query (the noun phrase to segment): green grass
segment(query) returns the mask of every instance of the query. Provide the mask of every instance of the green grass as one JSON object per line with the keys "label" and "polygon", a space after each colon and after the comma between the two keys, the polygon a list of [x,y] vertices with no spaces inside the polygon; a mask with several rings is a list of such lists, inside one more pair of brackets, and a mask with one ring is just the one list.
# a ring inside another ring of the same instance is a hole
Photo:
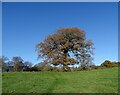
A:
{"label": "green grass", "polygon": [[118,91],[118,68],[117,67],[113,68],[103,69],[87,71],[73,72],[17,72],[7,73],[3,73],[2,78],[3,78],[2,85],[3,86],[2,89],[3,93],[117,93]]}

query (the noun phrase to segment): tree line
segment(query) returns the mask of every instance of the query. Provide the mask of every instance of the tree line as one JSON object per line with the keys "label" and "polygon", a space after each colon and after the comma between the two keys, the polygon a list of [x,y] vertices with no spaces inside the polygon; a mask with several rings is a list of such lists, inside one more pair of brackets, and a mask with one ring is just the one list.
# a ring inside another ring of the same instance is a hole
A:
{"label": "tree line", "polygon": [[57,67],[53,65],[49,64],[42,63],[34,64],[33,66],[33,63],[29,61],[25,61],[20,57],[17,56],[12,58],[10,62],[9,59],[7,57],[3,56],[1,57],[0,58],[0,67],[2,72],[14,72],[29,71],[43,71],[58,72],[69,72],[78,71],[85,70],[100,69],[115,67],[119,67],[117,66],[120,65],[120,62],[112,62],[108,60],[105,60],[101,65],[97,66],[94,64],[93,64],[88,67],[72,67],[66,66],[68,67],[64,66],[59,66]]}
{"label": "tree line", "polygon": [[27,69],[32,67],[32,62],[28,61],[24,61],[21,57],[17,56],[13,57],[11,60],[11,62],[7,57],[3,56],[1,57],[0,58],[0,68],[1,66],[3,73],[4,71],[8,72],[19,71],[23,71]]}

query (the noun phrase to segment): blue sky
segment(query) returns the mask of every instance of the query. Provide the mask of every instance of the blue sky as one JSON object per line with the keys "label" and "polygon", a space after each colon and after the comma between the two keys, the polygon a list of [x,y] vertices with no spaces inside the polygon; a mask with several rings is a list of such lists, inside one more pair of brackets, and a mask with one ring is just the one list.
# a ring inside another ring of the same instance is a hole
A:
{"label": "blue sky", "polygon": [[101,63],[107,59],[111,61],[118,61],[118,4],[114,2],[115,3],[91,3],[79,3],[61,3],[42,3],[38,2],[40,3],[3,3],[3,33],[2,35],[3,39],[2,43],[3,47],[2,52],[4,56],[6,56],[11,59],[14,56],[20,56],[26,61],[30,61],[34,63],[34,64],[40,62],[41,60],[37,61],[37,52],[35,52],[35,45],[44,40],[47,35],[52,34],[54,33],[56,29],[67,27],[78,27],[85,31],[86,33],[86,38],[89,39],[93,40],[95,49],[94,51],[95,53],[93,62],[97,65],[101,64]]}

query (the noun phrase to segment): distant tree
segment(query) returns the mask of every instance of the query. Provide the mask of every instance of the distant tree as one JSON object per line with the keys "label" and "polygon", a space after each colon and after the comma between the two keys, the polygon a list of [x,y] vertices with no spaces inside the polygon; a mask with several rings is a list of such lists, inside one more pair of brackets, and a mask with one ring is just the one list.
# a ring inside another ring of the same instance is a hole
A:
{"label": "distant tree", "polygon": [[101,66],[108,67],[108,68],[111,67],[117,67],[119,64],[119,62],[112,62],[108,60],[105,60],[101,65]]}
{"label": "distant tree", "polygon": [[21,71],[23,68],[24,67],[23,60],[21,57],[17,56],[15,57],[13,57],[12,60],[14,63],[14,71]]}
{"label": "distant tree", "polygon": [[64,66],[67,66],[72,64],[72,65],[81,63],[81,66],[88,66],[88,63],[89,65],[92,59],[93,61],[92,57],[93,53],[93,45],[92,41],[88,40],[86,40],[85,36],[85,32],[78,28],[63,28],[58,30],[57,30],[55,34],[51,35],[48,36],[44,41],[39,43],[36,47],[36,51],[38,52],[38,59],[41,58],[45,59],[44,60],[44,63],[47,64],[49,63],[55,65],[55,66],[61,64]]}
{"label": "distant tree", "polygon": [[10,59],[6,58],[8,57],[2,56],[0,58],[0,69],[2,69],[2,71],[6,71],[7,69],[7,61]]}
{"label": "distant tree", "polygon": [[49,69],[50,65],[46,64],[43,62],[40,63],[36,64],[35,63],[34,67],[37,67],[39,71],[43,71],[47,70],[48,67]]}
{"label": "distant tree", "polygon": [[106,67],[110,64],[112,63],[110,62],[112,61],[106,60],[100,65],[102,66],[106,66]]}
{"label": "distant tree", "polygon": [[12,71],[13,73],[14,69],[14,62],[12,61],[8,61],[7,64],[7,71]]}
{"label": "distant tree", "polygon": [[32,66],[32,62],[26,61],[24,63],[25,68],[26,67],[31,68]]}
{"label": "distant tree", "polygon": [[38,68],[35,66],[34,66],[28,69],[30,70],[27,71],[38,71]]}

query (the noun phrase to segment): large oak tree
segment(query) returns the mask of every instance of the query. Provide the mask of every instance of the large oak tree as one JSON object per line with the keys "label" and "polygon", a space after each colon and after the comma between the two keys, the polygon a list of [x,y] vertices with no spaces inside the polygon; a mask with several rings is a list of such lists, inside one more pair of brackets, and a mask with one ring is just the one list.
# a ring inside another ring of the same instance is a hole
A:
{"label": "large oak tree", "polygon": [[49,63],[55,65],[63,64],[61,65],[65,66],[73,64],[80,64],[82,66],[87,66],[91,63],[93,52],[93,45],[92,41],[88,40],[86,40],[85,33],[84,31],[78,28],[60,28],[62,29],[58,29],[55,34],[49,35],[44,41],[39,43],[39,44],[36,45],[36,50],[38,53],[38,59],[40,58],[44,59],[44,63]]}

